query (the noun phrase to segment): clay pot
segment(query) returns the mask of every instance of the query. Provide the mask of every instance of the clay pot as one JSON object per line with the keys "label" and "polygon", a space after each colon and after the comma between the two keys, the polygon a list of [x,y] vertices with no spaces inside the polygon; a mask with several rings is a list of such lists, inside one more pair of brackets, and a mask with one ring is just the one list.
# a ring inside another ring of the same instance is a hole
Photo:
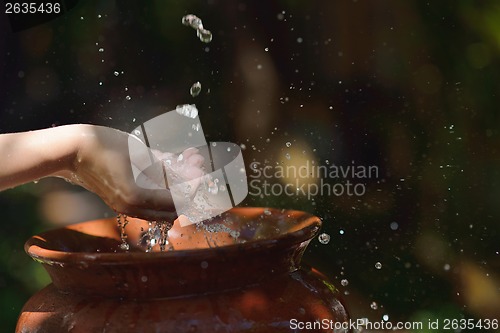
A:
{"label": "clay pot", "polygon": [[[41,262],[50,275],[53,283],[38,292],[25,304],[19,317],[16,332],[67,332],[82,333],[105,332],[300,332],[290,325],[292,319],[298,322],[311,322],[318,320],[341,322],[348,320],[348,316],[335,288],[313,269],[300,268],[299,264],[305,248],[318,231],[321,223],[317,217],[298,211],[269,210],[261,208],[236,208],[215,219],[212,224],[224,222],[228,227],[241,233],[236,240],[224,232],[207,235],[194,226],[182,227],[175,225],[169,234],[174,251],[145,253],[142,247],[136,244],[141,237],[141,228],[148,227],[145,221],[132,219],[126,229],[131,247],[129,251],[120,250],[120,238],[115,219],[105,219],[82,223],[46,232],[31,238],[25,245],[26,252],[37,261]],[[334,330],[326,329],[321,332],[329,332]]]}

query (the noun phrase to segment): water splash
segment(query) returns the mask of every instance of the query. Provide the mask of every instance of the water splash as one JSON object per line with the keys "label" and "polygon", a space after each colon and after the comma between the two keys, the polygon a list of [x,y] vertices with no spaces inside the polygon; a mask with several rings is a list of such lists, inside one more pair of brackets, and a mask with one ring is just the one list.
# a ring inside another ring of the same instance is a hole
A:
{"label": "water splash", "polygon": [[161,253],[167,250],[173,250],[173,248],[169,242],[168,237],[168,231],[173,227],[173,222],[167,221],[148,221],[148,230],[144,232],[138,244],[146,247],[146,252],[152,252],[154,246],[159,245]]}
{"label": "water splash", "polygon": [[329,243],[330,239],[330,235],[326,234],[327,233],[323,233],[318,236],[318,241],[323,244],[325,244],[325,245]]}
{"label": "water splash", "polygon": [[190,14],[183,16],[181,21],[183,25],[189,26],[196,30],[197,31],[197,35],[201,42],[208,43],[212,41],[212,34],[209,30],[205,29],[204,29],[203,25],[202,20],[195,15],[191,14]]}
{"label": "water splash", "polygon": [[128,223],[128,220],[127,215],[122,214],[118,214],[117,217],[117,224],[119,228],[120,232],[120,238],[122,242],[120,245],[120,249],[127,251],[129,250],[129,245],[127,241],[128,236],[127,235],[125,231],[125,229]]}
{"label": "water splash", "polygon": [[190,93],[192,97],[195,97],[199,95],[202,89],[201,84],[200,82],[196,82],[191,86],[190,91]]}
{"label": "water splash", "polygon": [[203,43],[208,43],[212,41],[212,34],[209,30],[203,29],[198,29],[197,32],[197,36],[199,37],[200,41],[205,42]]}
{"label": "water splash", "polygon": [[181,115],[185,116],[189,118],[196,118],[198,115],[198,111],[195,105],[193,104],[182,104],[184,105],[180,105],[176,106],[176,112]]}

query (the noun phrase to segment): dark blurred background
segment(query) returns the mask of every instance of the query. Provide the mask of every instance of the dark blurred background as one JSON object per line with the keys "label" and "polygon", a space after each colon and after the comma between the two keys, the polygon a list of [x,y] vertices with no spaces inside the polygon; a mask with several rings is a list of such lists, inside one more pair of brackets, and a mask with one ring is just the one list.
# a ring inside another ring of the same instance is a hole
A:
{"label": "dark blurred background", "polygon": [[[377,165],[379,176],[361,181],[367,188],[363,196],[305,195],[248,196],[243,204],[300,209],[315,213],[324,220],[323,231],[332,237],[328,245],[313,239],[304,260],[328,275],[340,290],[353,317],[395,321],[425,321],[436,318],[500,318],[500,132],[500,78],[500,4],[497,0],[389,1],[344,0],[340,1],[87,1],[81,0],[67,14],[46,23],[14,33],[7,17],[0,13],[0,133],[24,131],[72,123],[92,123],[130,131],[141,123],[185,103],[196,103],[207,140],[241,143],[246,164],[257,162],[262,166],[301,166],[309,161],[318,165]],[[12,331],[24,301],[50,281],[43,269],[22,251],[27,237],[49,228],[114,214],[94,195],[62,181],[46,179],[0,193],[1,228],[0,237],[0,323],[3,331]],[[210,44],[200,43],[194,30],[181,24],[181,16],[192,13],[200,17],[214,37]],[[189,95],[190,84],[200,80],[204,91],[195,99]],[[308,176],[298,182],[310,184],[320,180]],[[293,181],[283,178],[274,180],[277,185]]]}

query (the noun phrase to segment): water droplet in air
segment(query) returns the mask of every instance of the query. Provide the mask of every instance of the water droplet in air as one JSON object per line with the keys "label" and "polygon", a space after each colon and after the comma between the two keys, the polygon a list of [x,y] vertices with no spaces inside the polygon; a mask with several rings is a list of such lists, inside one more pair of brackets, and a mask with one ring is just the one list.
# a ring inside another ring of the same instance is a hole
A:
{"label": "water droplet in air", "polygon": [[318,236],[318,238],[319,242],[323,244],[328,244],[330,240],[330,235],[326,234],[327,233],[323,233]]}
{"label": "water droplet in air", "polygon": [[140,136],[141,134],[142,133],[138,130],[134,130],[134,134],[137,136]]}
{"label": "water droplet in air", "polygon": [[131,100],[131,96],[128,95],[124,98],[126,98],[126,100]]}
{"label": "water droplet in air", "polygon": [[291,146],[291,142],[286,142],[286,147],[290,147]]}
{"label": "water droplet in air", "polygon": [[341,281],[341,285],[345,287],[345,285],[346,287],[349,283],[347,279],[342,279]]}
{"label": "water droplet in air", "polygon": [[114,75],[117,76],[119,76],[119,72],[118,71],[114,71]]}
{"label": "water droplet in air", "polygon": [[194,97],[198,96],[201,91],[202,87],[200,82],[196,82],[191,86],[190,91],[190,93],[192,97]]}
{"label": "water droplet in air", "polygon": [[384,314],[382,318],[384,321],[388,321],[389,320],[389,316],[386,314],[385,315]]}
{"label": "water droplet in air", "polygon": [[209,30],[203,29],[198,29],[197,32],[198,36],[201,42],[208,43],[212,41],[212,34]]}
{"label": "water droplet in air", "polygon": [[264,214],[268,216],[272,214],[272,213],[269,209],[265,209],[264,212]]}
{"label": "water droplet in air", "polygon": [[190,19],[191,15],[187,15],[183,16],[181,21],[183,25],[189,26],[190,24]]}
{"label": "water droplet in air", "polygon": [[374,300],[370,305],[371,309],[376,310],[378,309],[378,305]]}
{"label": "water droplet in air", "polygon": [[127,243],[121,243],[120,245],[120,249],[125,250],[125,251],[129,250],[129,244]]}
{"label": "water droplet in air", "polygon": [[206,269],[208,266],[208,262],[206,261],[202,261],[200,265],[202,267],[200,268]]}
{"label": "water droplet in air", "polygon": [[181,115],[185,116],[189,118],[196,118],[198,115],[198,111],[195,105],[193,103],[192,105],[188,104],[183,104],[185,105],[178,105],[176,108],[176,112]]}
{"label": "water droplet in air", "polygon": [[104,48],[99,48],[98,51],[102,53],[103,51],[104,53]]}
{"label": "water droplet in air", "polygon": [[184,16],[181,21],[183,25],[189,26],[196,30],[197,31],[197,35],[202,42],[207,43],[211,42],[212,38],[212,34],[209,30],[205,29],[204,29],[203,25],[202,20],[195,15],[191,14]]}
{"label": "water droplet in air", "polygon": [[286,153],[285,155],[286,159],[290,160],[291,157],[289,153]]}
{"label": "water droplet in air", "polygon": [[380,262],[376,262],[378,263],[375,263],[375,268],[379,270],[382,268],[382,264]]}
{"label": "water droplet in air", "polygon": [[207,186],[208,184],[207,189],[210,194],[216,195],[218,193],[219,189],[218,184],[211,180],[209,180]]}
{"label": "water droplet in air", "polygon": [[191,14],[184,17],[183,18],[183,24],[188,25],[195,29],[201,29],[203,28],[203,24],[201,19],[194,15]]}

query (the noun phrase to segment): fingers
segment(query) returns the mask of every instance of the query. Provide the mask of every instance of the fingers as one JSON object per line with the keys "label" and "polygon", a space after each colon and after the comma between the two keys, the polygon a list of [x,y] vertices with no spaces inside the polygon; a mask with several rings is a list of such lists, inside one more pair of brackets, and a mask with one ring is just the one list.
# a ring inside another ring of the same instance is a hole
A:
{"label": "fingers", "polygon": [[199,167],[193,166],[186,166],[183,171],[182,176],[183,174],[184,178],[189,180],[192,179],[198,178],[203,176],[204,174],[203,169],[202,171]]}
{"label": "fingers", "polygon": [[133,172],[137,175],[135,181],[138,186],[142,188],[151,189],[163,189],[167,188],[167,182],[164,174],[163,165],[161,162],[157,162],[142,170],[137,170]]}
{"label": "fingers", "polygon": [[187,159],[191,156],[198,153],[200,151],[196,148],[190,147],[192,148],[187,148],[187,149],[183,151],[182,155],[183,155],[185,159]]}
{"label": "fingers", "polygon": [[199,154],[194,154],[190,156],[186,160],[188,165],[194,166],[199,168],[203,166],[205,160],[203,156]]}
{"label": "fingers", "polygon": [[164,220],[173,221],[177,216],[171,194],[169,190],[163,189],[152,190],[148,189],[135,188],[129,191],[128,194],[123,195],[118,201],[113,204],[110,204],[117,212],[147,220],[159,221]]}

